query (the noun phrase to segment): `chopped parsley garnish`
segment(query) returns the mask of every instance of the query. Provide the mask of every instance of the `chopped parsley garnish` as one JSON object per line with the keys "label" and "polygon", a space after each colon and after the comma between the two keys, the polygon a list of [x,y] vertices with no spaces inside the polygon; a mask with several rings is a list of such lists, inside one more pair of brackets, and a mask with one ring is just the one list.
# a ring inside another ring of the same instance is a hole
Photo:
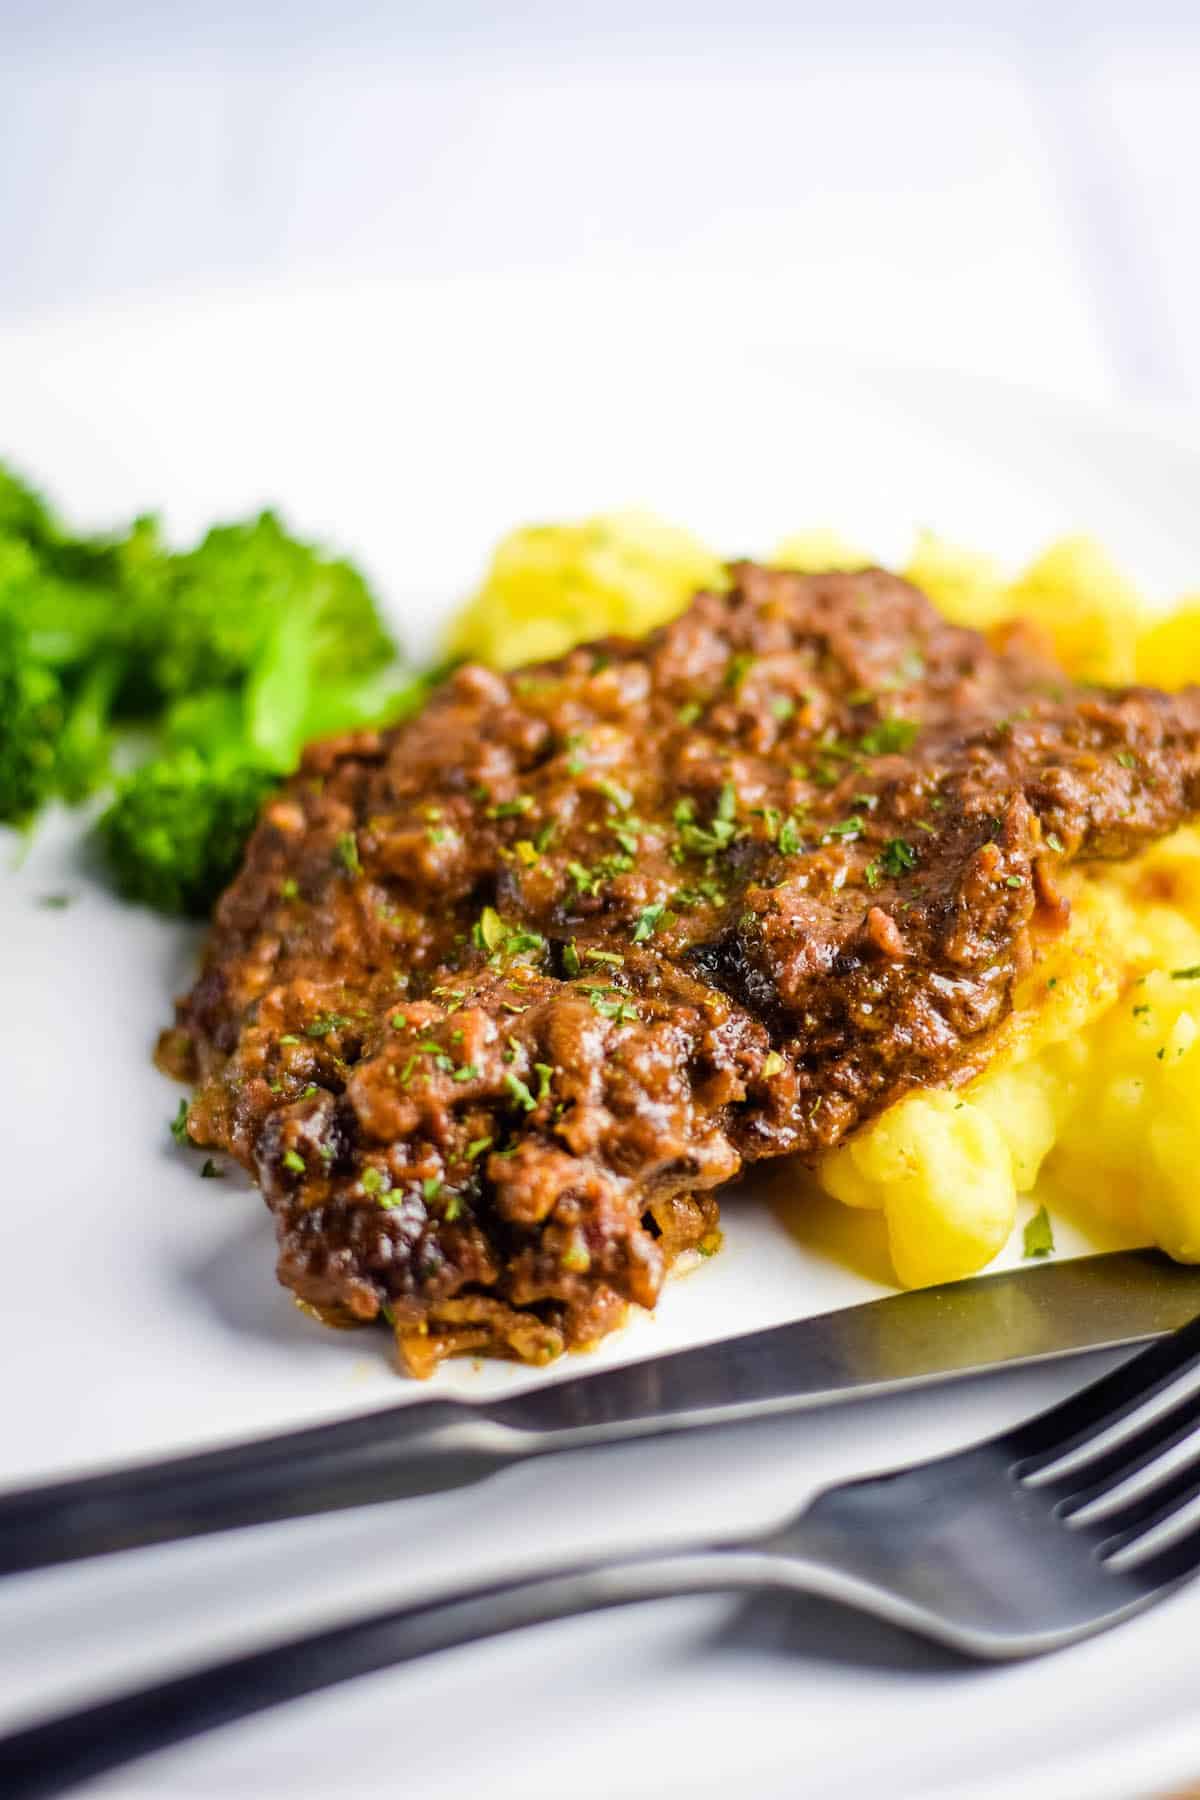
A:
{"label": "chopped parsley garnish", "polygon": [[200,1171],[201,1178],[219,1179],[224,1177],[224,1170],[215,1163],[211,1157],[205,1159]]}
{"label": "chopped parsley garnish", "polygon": [[1171,971],[1171,979],[1176,980],[1193,980],[1200,979],[1200,964],[1185,967]]}
{"label": "chopped parsley garnish", "polygon": [[539,955],[545,948],[545,940],[540,934],[508,925],[492,906],[483,908],[472,930],[472,938],[476,947],[490,952],[493,963],[502,956],[516,956],[529,952]]}
{"label": "chopped parsley garnish", "polygon": [[1127,750],[1121,750],[1116,753],[1116,760],[1119,764],[1127,769],[1135,769],[1138,765],[1138,758],[1134,752]]}
{"label": "chopped parsley garnish", "polygon": [[595,784],[598,791],[619,811],[626,812],[630,810],[633,804],[633,796],[626,788],[610,778],[605,777],[597,780]]}
{"label": "chopped parsley garnish", "polygon": [[699,702],[692,701],[680,706],[676,716],[679,724],[687,727],[695,723],[700,716],[703,709]]}
{"label": "chopped parsley garnish", "polygon": [[1011,889],[1020,889],[1025,885],[1023,876],[1012,874],[1005,878],[1005,885]]}
{"label": "chopped parsley garnish", "polygon": [[375,1195],[389,1191],[391,1186],[390,1179],[374,1166],[369,1166],[363,1172],[361,1179],[361,1185],[365,1193]]}
{"label": "chopped parsley garnish", "polygon": [[886,843],[883,850],[881,860],[886,873],[897,878],[905,872],[917,867],[918,857],[914,847],[902,838],[893,838]]}
{"label": "chopped parsley garnish", "polygon": [[52,910],[64,910],[72,904],[73,896],[66,893],[48,893],[38,897],[36,904],[45,909]]}
{"label": "chopped parsley garnish", "polygon": [[666,903],[655,903],[643,907],[639,912],[632,936],[632,942],[636,944],[648,941],[654,934],[659,925],[666,910]]}
{"label": "chopped parsley garnish", "polygon": [[624,958],[621,954],[590,947],[585,947],[584,956],[587,960],[604,963],[619,967],[623,964]]}
{"label": "chopped parsley garnish", "polygon": [[861,814],[852,814],[846,819],[827,828],[822,841],[827,841],[834,838],[846,840],[856,838],[861,835],[865,822]]}
{"label": "chopped parsley garnish", "polygon": [[439,1175],[425,1178],[422,1182],[422,1195],[425,1201],[431,1201],[436,1198],[442,1187],[442,1179]]}
{"label": "chopped parsley garnish", "polygon": [[176,1115],[170,1123],[170,1132],[177,1143],[184,1144],[190,1142],[187,1130],[187,1124],[189,1105],[187,1099],[181,1099]]}
{"label": "chopped parsley garnish", "polygon": [[919,722],[895,716],[881,720],[860,738],[860,748],[865,755],[872,756],[903,752],[910,748],[920,730]]}
{"label": "chopped parsley garnish", "polygon": [[512,1099],[525,1111],[532,1111],[537,1103],[532,1093],[525,1082],[512,1071],[507,1071],[504,1077],[505,1084]]}
{"label": "chopped parsley garnish", "polygon": [[497,911],[491,906],[485,906],[482,911],[474,929],[477,947],[493,951],[498,950],[504,939],[506,931],[503,921]]}
{"label": "chopped parsley garnish", "polygon": [[457,1193],[450,1193],[447,1198],[443,1219],[449,1223],[455,1222],[462,1212],[463,1203],[461,1195]]}
{"label": "chopped parsley garnish", "polygon": [[802,852],[803,844],[798,823],[794,817],[789,817],[783,821],[779,830],[777,842],[779,851],[785,855],[795,855]]}
{"label": "chopped parsley garnish", "polygon": [[635,856],[639,848],[639,839],[637,827],[641,822],[631,820],[623,824],[617,824],[612,827],[613,833],[622,849],[630,857]]}
{"label": "chopped parsley garnish", "polygon": [[676,808],[675,818],[679,828],[679,842],[685,851],[705,856],[714,856],[726,848],[736,835],[735,815],[737,800],[736,789],[730,784],[725,784],[720,791],[715,814],[709,826],[705,827],[694,822],[694,809],[690,801],[681,802]]}
{"label": "chopped parsley garnish", "polygon": [[1039,1258],[1053,1253],[1055,1245],[1052,1225],[1046,1208],[1043,1204],[1024,1227],[1024,1257],[1029,1258]]}
{"label": "chopped parsley garnish", "polygon": [[548,1097],[551,1079],[554,1071],[553,1066],[540,1062],[532,1065],[539,1078],[539,1083],[536,1100],[539,1104]]}
{"label": "chopped parsley garnish", "polygon": [[531,810],[535,804],[531,795],[519,795],[513,799],[490,806],[487,810],[487,816],[492,819],[501,819],[519,816]]}
{"label": "chopped parsley garnish", "polygon": [[756,659],[750,652],[736,652],[730,659],[725,672],[724,685],[734,693],[739,691]]}
{"label": "chopped parsley garnish", "polygon": [[356,838],[354,832],[344,832],[337,837],[335,848],[335,853],[339,862],[349,875],[356,877],[363,873]]}
{"label": "chopped parsley garnish", "polygon": [[1048,848],[1059,854],[1064,853],[1064,847],[1062,841],[1056,833],[1052,831],[1046,834],[1045,841]]}
{"label": "chopped parsley garnish", "polygon": [[390,1023],[393,1029],[404,1029],[407,1025],[407,1016],[399,1012],[391,1016]]}
{"label": "chopped parsley garnish", "polygon": [[602,989],[592,988],[588,990],[590,1004],[599,1015],[619,1024],[636,1020],[639,1016],[635,1008],[624,999],[619,989],[615,988]]}
{"label": "chopped parsley garnish", "polygon": [[577,861],[570,861],[567,866],[567,870],[579,894],[592,896],[596,894],[602,884],[603,876],[598,870],[590,870]]}
{"label": "chopped parsley garnish", "polygon": [[469,1063],[461,1066],[454,1071],[453,1078],[456,1083],[463,1083],[479,1079],[480,1073],[477,1067]]}
{"label": "chopped parsley garnish", "polygon": [[291,1171],[302,1174],[306,1173],[306,1165],[302,1156],[293,1149],[288,1149],[284,1154],[282,1160],[283,1166]]}
{"label": "chopped parsley garnish", "polygon": [[865,877],[868,887],[873,889],[879,886],[886,875],[896,879],[917,866],[918,858],[916,851],[906,840],[895,838],[886,843],[880,857],[869,863],[865,871]]}
{"label": "chopped parsley garnish", "polygon": [[581,969],[581,960],[576,946],[573,940],[564,944],[562,952],[562,962],[565,975],[571,977],[577,976]]}
{"label": "chopped parsley garnish", "polygon": [[567,765],[568,772],[574,775],[582,774],[586,766],[586,757],[581,753],[587,741],[586,733],[573,733],[567,737],[565,747],[571,753],[568,758]]}
{"label": "chopped parsley garnish", "polygon": [[774,718],[781,723],[786,721],[792,717],[795,711],[795,702],[790,696],[775,696],[770,702],[770,710]]}
{"label": "chopped parsley garnish", "polygon": [[288,900],[296,898],[299,892],[298,883],[294,877],[287,877],[280,883],[280,897]]}
{"label": "chopped parsley garnish", "polygon": [[468,1161],[476,1161],[492,1144],[494,1139],[490,1136],[482,1136],[471,1141],[467,1146],[466,1155]]}
{"label": "chopped parsley garnish", "polygon": [[1136,1017],[1150,1013],[1152,1009],[1149,1003],[1141,1003],[1133,1006],[1131,1010],[1132,1016]]}
{"label": "chopped parsley garnish", "polygon": [[305,1026],[305,1035],[315,1039],[319,1039],[350,1026],[352,1020],[347,1016],[331,1012],[319,1014]]}

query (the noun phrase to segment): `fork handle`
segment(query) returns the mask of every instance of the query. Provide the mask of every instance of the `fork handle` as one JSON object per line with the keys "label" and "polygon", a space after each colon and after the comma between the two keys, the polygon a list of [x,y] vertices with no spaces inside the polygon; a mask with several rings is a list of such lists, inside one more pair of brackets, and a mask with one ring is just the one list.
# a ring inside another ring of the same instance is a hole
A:
{"label": "fork handle", "polygon": [[359,1416],[263,1439],[0,1495],[0,1575],[242,1526],[452,1488],[479,1479],[534,1452],[539,1438],[491,1419],[480,1409],[451,1401],[429,1401]]}
{"label": "fork handle", "polygon": [[604,1562],[475,1589],[447,1598],[389,1610],[227,1661],[63,1715],[0,1739],[0,1791],[7,1800],[44,1800],[148,1754],[296,1698],[434,1652],[485,1639],[518,1628],[633,1603],[711,1592],[772,1587],[781,1581],[780,1559],[748,1547],[712,1547],[657,1557]]}

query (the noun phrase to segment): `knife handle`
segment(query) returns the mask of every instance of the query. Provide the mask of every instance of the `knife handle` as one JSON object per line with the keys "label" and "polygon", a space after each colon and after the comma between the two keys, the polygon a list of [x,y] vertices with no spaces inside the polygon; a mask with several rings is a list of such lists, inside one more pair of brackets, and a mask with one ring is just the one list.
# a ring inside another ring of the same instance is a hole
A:
{"label": "knife handle", "polygon": [[482,1411],[454,1401],[423,1401],[241,1444],[0,1494],[0,1574],[16,1573],[102,1554],[249,1525],[447,1489],[471,1483],[533,1452],[537,1438],[489,1419]]}

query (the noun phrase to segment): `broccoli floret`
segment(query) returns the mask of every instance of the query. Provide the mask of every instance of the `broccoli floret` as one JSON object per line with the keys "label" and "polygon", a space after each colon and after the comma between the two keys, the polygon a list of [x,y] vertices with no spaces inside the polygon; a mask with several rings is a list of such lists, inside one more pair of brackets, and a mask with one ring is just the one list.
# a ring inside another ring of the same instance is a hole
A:
{"label": "broccoli floret", "polygon": [[99,822],[100,839],[116,885],[124,896],[166,913],[205,917],[238,868],[244,846],[263,800],[278,780],[274,772],[249,763],[208,762],[194,750],[185,749],[147,763],[120,783],[114,801]]}
{"label": "broccoli floret", "polygon": [[362,675],[393,660],[397,650],[379,617],[373,595],[361,575],[347,562],[330,558],[287,534],[273,513],[265,512],[253,521],[213,528],[193,551],[162,559],[146,558],[141,569],[126,573],[134,624],[149,681],[162,698],[238,683],[254,672],[285,617],[303,617],[311,669],[323,679]]}
{"label": "broccoli floret", "polygon": [[127,896],[168,912],[203,915],[235,871],[264,793],[295,766],[306,740],[413,710],[429,684],[402,667],[364,579],[350,566],[290,537],[273,514],[215,528],[191,551],[175,555],[164,546],[155,518],[139,518],[125,534],[107,538],[71,537],[33,491],[0,465],[0,819],[24,822],[54,793],[77,803],[110,778],[114,732],[132,721],[142,729],[130,743],[151,758],[120,783],[98,832],[117,887]]}
{"label": "broccoli floret", "polygon": [[41,551],[58,543],[60,533],[54,518],[44,500],[27,484],[4,465],[0,463],[0,538],[17,540]]}
{"label": "broccoli floret", "polygon": [[15,617],[0,612],[0,821],[20,824],[31,818],[56,789],[58,773],[58,746],[67,712],[59,677],[34,656],[28,635]]}

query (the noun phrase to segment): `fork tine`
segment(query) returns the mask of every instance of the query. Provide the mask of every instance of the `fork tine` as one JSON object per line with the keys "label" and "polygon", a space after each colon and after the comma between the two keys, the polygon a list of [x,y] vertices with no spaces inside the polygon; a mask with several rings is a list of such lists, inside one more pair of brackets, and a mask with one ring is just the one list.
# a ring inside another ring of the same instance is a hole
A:
{"label": "fork tine", "polygon": [[1016,1473],[1024,1477],[1077,1447],[1100,1430],[1114,1424],[1160,1392],[1181,1375],[1200,1364],[1200,1316],[1190,1324],[1129,1360],[1114,1372],[1008,1434],[1003,1442],[1022,1462]]}
{"label": "fork tine", "polygon": [[1195,1574],[1200,1567],[1200,1525],[1167,1547],[1163,1550],[1130,1568],[1122,1569],[1122,1577],[1134,1580],[1146,1590],[1164,1589]]}
{"label": "fork tine", "polygon": [[1044,1498],[1058,1497],[1060,1516],[1070,1517],[1152,1462],[1158,1455],[1184,1441],[1200,1423],[1200,1392],[1199,1388],[1177,1406],[1168,1409],[1141,1429],[1109,1450],[1067,1474],[1039,1485],[1038,1491]]}
{"label": "fork tine", "polygon": [[1138,1496],[1095,1523],[1094,1530],[1105,1534],[1099,1553],[1107,1557],[1120,1551],[1183,1508],[1190,1501],[1200,1495],[1200,1457],[1184,1465],[1160,1485]]}

